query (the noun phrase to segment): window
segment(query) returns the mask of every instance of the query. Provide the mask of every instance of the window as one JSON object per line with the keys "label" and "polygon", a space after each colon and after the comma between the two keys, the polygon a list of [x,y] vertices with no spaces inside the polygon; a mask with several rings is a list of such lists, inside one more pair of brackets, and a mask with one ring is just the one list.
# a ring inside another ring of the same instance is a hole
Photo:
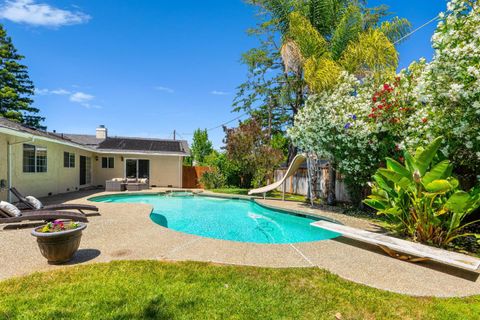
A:
{"label": "window", "polygon": [[102,168],[114,168],[114,158],[112,157],[102,157]]}
{"label": "window", "polygon": [[36,146],[27,144],[23,144],[23,172],[47,172],[47,149],[43,147]]}
{"label": "window", "polygon": [[75,155],[74,153],[64,152],[64,167],[67,168],[75,168]]}
{"label": "window", "polygon": [[149,160],[141,159],[126,159],[125,172],[125,176],[128,178],[149,178],[149,172],[150,164]]}

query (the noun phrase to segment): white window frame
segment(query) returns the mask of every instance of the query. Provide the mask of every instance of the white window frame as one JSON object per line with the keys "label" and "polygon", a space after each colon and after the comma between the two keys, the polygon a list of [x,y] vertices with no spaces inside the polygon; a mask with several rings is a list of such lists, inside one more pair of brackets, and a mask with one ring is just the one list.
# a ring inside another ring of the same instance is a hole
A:
{"label": "white window frame", "polygon": [[[26,174],[33,173],[47,173],[48,171],[48,152],[47,147],[44,147],[26,143],[25,143],[23,144],[22,145],[22,169],[23,173],[28,173]],[[25,159],[24,150],[25,146],[29,146],[33,147],[34,151],[34,171],[25,171],[25,162],[24,164]],[[46,155],[45,156],[45,171],[38,171],[39,166],[37,162],[38,158],[37,159],[38,155],[37,156],[38,151],[45,151]]]}
{"label": "white window frame", "polygon": [[[114,169],[115,167],[115,157],[113,156],[102,156],[101,159],[101,168],[104,169]],[[104,157],[106,160],[107,165],[105,168],[103,165],[103,161]],[[112,159],[113,165],[114,166],[110,167],[110,159]]]}
{"label": "white window frame", "polygon": [[126,173],[126,166],[127,160],[135,160],[136,162],[136,179],[138,179],[139,172],[139,168],[138,161],[141,160],[145,160],[149,161],[148,172],[149,180],[151,177],[151,159],[139,158],[125,158],[124,161],[124,168],[123,172],[124,174],[124,178],[127,178]]}
{"label": "white window frame", "polygon": [[[64,151],[63,155],[64,157],[64,168],[75,168],[76,164],[76,154],[73,152]],[[65,166],[65,154],[68,154],[68,166]],[[72,160],[71,156],[73,155],[73,166],[72,164]]]}

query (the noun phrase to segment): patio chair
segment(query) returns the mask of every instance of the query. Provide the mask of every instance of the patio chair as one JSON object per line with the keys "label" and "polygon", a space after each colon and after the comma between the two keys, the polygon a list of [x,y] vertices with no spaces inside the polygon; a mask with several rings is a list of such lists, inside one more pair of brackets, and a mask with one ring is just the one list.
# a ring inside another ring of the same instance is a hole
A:
{"label": "patio chair", "polygon": [[61,211],[41,210],[23,211],[20,216],[11,216],[7,213],[0,209],[0,224],[5,223],[14,223],[28,221],[51,221],[59,219],[66,219],[76,221],[84,222],[88,222],[87,218],[84,214],[80,213]]}
{"label": "patio chair", "polygon": [[126,184],[126,179],[120,178],[113,178],[115,179],[108,180],[106,181],[105,190],[110,192],[113,191],[125,191],[127,183]]}
{"label": "patio chair", "polygon": [[83,211],[91,211],[98,212],[98,208],[92,205],[76,204],[61,204],[47,205],[43,206],[39,209],[33,205],[14,187],[10,188],[10,190],[27,209],[23,210],[51,210],[49,211],[56,210],[78,210],[80,213],[85,214]]}

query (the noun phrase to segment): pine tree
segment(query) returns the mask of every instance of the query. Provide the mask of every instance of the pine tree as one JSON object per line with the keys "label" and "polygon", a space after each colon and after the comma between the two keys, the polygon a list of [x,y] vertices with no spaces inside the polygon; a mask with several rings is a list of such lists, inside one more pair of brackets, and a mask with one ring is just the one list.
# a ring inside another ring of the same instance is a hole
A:
{"label": "pine tree", "polygon": [[38,115],[39,109],[31,106],[34,100],[30,97],[34,94],[34,87],[32,82],[29,77],[27,66],[20,63],[25,57],[19,54],[14,46],[10,37],[8,37],[3,25],[0,24],[0,116],[21,123],[30,127],[41,129],[46,129],[40,123],[45,119]]}

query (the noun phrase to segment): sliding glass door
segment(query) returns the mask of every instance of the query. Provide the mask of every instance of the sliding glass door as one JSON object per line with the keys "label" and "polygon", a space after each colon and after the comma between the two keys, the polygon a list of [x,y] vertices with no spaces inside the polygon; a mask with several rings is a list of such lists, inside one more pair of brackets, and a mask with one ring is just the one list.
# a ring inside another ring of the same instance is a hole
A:
{"label": "sliding glass door", "polygon": [[79,170],[80,178],[80,183],[78,183],[82,186],[91,184],[91,158],[89,157],[84,156],[80,156]]}
{"label": "sliding glass door", "polygon": [[149,160],[138,159],[138,170],[137,177],[140,178],[149,178]]}
{"label": "sliding glass door", "polygon": [[141,159],[126,159],[125,168],[125,177],[128,178],[149,178],[149,160]]}

